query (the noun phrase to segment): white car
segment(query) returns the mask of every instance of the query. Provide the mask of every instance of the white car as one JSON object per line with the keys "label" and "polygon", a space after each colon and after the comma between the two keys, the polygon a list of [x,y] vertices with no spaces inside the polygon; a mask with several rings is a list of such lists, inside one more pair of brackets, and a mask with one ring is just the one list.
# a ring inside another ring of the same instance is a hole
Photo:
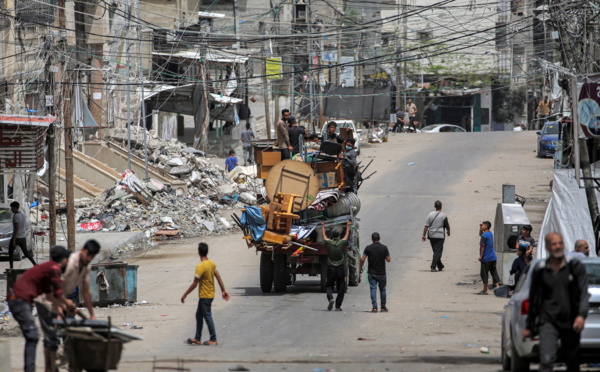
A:
{"label": "white car", "polygon": [[[358,155],[360,155],[360,143],[361,139],[360,134],[361,136],[362,131],[361,129],[357,129],[352,120],[329,120],[336,122],[337,125],[336,130],[336,134],[340,135],[340,128],[351,128],[353,132],[353,136],[355,140],[355,148]],[[329,121],[323,125],[321,136],[325,136],[327,129],[327,124]]]}
{"label": "white car", "polygon": [[423,133],[440,133],[447,132],[462,133],[467,131],[463,128],[459,126],[448,124],[432,124],[434,125],[429,125],[421,129],[422,134]]}

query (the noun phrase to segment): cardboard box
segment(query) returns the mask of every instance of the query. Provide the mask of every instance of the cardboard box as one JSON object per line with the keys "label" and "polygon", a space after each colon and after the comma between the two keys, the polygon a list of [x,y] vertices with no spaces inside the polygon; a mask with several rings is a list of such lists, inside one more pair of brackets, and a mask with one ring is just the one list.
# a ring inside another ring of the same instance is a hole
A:
{"label": "cardboard box", "polygon": [[338,186],[338,183],[336,179],[336,173],[334,172],[330,172],[326,173],[318,174],[319,186],[320,189],[324,189],[333,188]]}

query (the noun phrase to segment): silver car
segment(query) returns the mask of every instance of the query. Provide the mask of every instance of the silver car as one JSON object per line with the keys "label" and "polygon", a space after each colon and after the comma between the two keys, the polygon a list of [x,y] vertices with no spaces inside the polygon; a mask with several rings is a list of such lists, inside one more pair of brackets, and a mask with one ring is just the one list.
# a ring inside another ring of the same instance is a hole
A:
{"label": "silver car", "polygon": [[[353,136],[355,140],[355,150],[358,156],[360,154],[361,148],[360,144],[361,140],[361,136],[362,130],[357,128],[352,120],[334,120],[337,125],[336,130],[336,134],[339,135],[340,133],[340,128],[350,128],[353,132]],[[322,126],[321,136],[325,136],[327,132],[327,127],[328,121]]]}
{"label": "silver car", "polygon": [[[533,268],[540,260],[533,261],[527,268],[516,287],[506,307],[502,317],[501,358],[503,370],[517,372],[530,370],[530,363],[539,361],[538,353],[539,343],[539,338],[522,340],[522,336],[526,323],[527,315],[529,308],[529,292]],[[584,330],[581,335],[580,352],[581,362],[597,362],[600,357],[600,258],[593,258],[581,259],[587,271],[589,280],[588,291],[591,297],[589,301],[590,307]],[[508,297],[508,286],[503,286],[493,291],[497,297]]]}
{"label": "silver car", "polygon": [[[10,204],[0,204],[0,255],[4,255],[8,256],[9,250],[9,246],[13,233],[13,214],[9,205]],[[32,232],[29,222],[26,227],[26,233],[27,245],[29,252],[32,256],[34,255]],[[13,254],[13,258],[16,262],[22,260],[24,256],[19,247],[18,246]],[[27,216],[28,215],[22,208],[19,210]]]}

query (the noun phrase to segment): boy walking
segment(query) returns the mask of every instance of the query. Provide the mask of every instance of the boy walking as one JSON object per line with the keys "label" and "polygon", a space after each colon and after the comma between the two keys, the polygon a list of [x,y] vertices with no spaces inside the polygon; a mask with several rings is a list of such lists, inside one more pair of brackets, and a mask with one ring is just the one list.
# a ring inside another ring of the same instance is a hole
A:
{"label": "boy walking", "polygon": [[483,282],[483,290],[476,294],[481,295],[488,295],[488,271],[492,276],[494,287],[499,287],[500,279],[496,269],[497,258],[495,254],[493,243],[493,234],[490,230],[492,224],[488,221],[485,221],[480,224],[480,229],[479,234],[481,238],[480,241],[480,254],[478,259],[481,263],[480,275]]}
{"label": "boy walking", "polygon": [[[199,300],[196,315],[196,331],[194,339],[188,339],[184,342],[191,345],[203,345],[214,346],[218,345],[214,323],[212,317],[211,307],[215,295],[214,282],[215,276],[221,289],[223,300],[228,301],[230,297],[225,288],[222,280],[214,262],[207,257],[208,251],[208,245],[205,243],[199,243],[198,248],[198,253],[202,262],[197,265],[193,282],[181,298],[183,304],[187,296],[190,293],[199,285]],[[206,322],[209,331],[210,341],[201,342],[201,335],[204,321]]]}
{"label": "boy walking", "polygon": [[238,160],[236,156],[235,157],[235,153],[234,149],[229,151],[229,156],[225,161],[225,170],[226,172],[230,172],[234,169],[235,169],[238,164]]}
{"label": "boy walking", "polygon": [[381,302],[381,312],[388,312],[386,305],[386,286],[387,282],[386,269],[386,261],[389,263],[391,259],[389,252],[388,247],[380,243],[380,234],[375,231],[372,235],[372,239],[373,243],[365,248],[361,261],[360,268],[360,273],[362,274],[365,260],[368,258],[368,277],[370,288],[372,304],[372,312],[377,312],[377,287],[379,286]]}

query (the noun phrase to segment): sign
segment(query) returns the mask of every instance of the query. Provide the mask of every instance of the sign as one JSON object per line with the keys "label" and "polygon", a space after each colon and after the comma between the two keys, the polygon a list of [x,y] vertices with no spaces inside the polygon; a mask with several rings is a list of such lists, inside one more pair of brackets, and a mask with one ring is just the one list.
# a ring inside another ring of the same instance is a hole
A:
{"label": "sign", "polygon": [[313,55],[312,58],[312,68],[318,68],[319,64],[319,57],[315,55]]}
{"label": "sign", "polygon": [[267,58],[266,61],[266,71],[267,79],[278,80],[278,79],[282,79],[282,66],[281,57],[277,57],[273,58]]}
{"label": "sign", "polygon": [[350,65],[343,65],[346,63],[354,63],[354,57],[341,57],[340,61],[342,65],[340,67],[341,72],[340,77],[340,82],[341,86],[346,87],[355,87],[355,79],[354,66]]}
{"label": "sign", "polygon": [[102,92],[93,92],[93,99],[98,100],[102,99]]}
{"label": "sign", "polygon": [[17,173],[32,173],[36,172],[44,166],[44,148],[45,136],[47,128],[55,119],[53,116],[43,117],[8,115],[0,115],[0,174]]}
{"label": "sign", "polygon": [[322,59],[322,61],[327,62],[332,62],[337,63],[337,51],[333,51],[329,52],[323,52]]}
{"label": "sign", "polygon": [[48,107],[54,106],[54,96],[52,95],[45,95],[45,106]]}
{"label": "sign", "polygon": [[325,86],[327,83],[325,76],[326,75],[322,72],[320,72],[319,75],[319,85],[321,86]]}

